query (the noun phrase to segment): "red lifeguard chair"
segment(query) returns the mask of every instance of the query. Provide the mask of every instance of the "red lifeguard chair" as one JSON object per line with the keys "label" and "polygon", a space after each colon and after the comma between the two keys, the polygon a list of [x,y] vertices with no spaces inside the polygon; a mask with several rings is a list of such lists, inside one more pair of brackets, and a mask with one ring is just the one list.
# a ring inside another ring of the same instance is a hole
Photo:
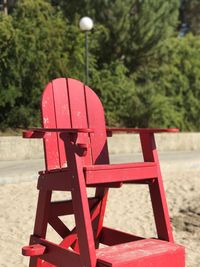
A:
{"label": "red lifeguard chair", "polygon": [[[48,84],[44,91],[41,102],[42,120],[43,129],[32,129],[23,133],[25,138],[43,138],[46,166],[46,170],[39,173],[38,185],[39,195],[34,230],[31,236],[29,246],[23,247],[22,251],[23,255],[31,257],[29,267],[112,267],[185,267],[184,247],[174,244],[170,223],[154,137],[154,133],[169,132],[176,132],[178,129],[113,129],[105,127],[104,111],[100,100],[92,90],[77,80],[61,78],[54,80]],[[123,232],[103,226],[103,221],[109,188],[122,186],[124,184],[135,184],[147,184],[149,188],[157,232],[157,238],[145,238]],[[140,137],[144,162],[123,164],[109,164],[109,158],[106,138],[116,132],[127,132],[138,133]],[[46,239],[47,224],[50,224],[63,239],[60,244],[53,243]],[[52,191],[71,191],[72,200],[51,202]],[[71,232],[59,217],[72,214],[75,216],[76,227]],[[86,187],[96,187],[95,197],[87,197]],[[100,249],[100,243],[108,246]]]}

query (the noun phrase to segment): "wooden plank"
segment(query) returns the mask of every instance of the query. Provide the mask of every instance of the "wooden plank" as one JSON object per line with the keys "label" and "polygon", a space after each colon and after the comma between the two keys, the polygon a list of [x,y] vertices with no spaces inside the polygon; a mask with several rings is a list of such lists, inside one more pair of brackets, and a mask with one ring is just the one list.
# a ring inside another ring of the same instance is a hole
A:
{"label": "wooden plank", "polygon": [[111,246],[123,243],[131,242],[134,241],[143,239],[145,238],[141,237],[130,234],[114,229],[106,227],[103,227],[100,236],[100,243],[104,244],[105,245]]}
{"label": "wooden plank", "polygon": [[156,177],[157,177],[158,173],[157,172],[157,168],[155,165],[151,166],[147,165],[146,168],[144,163],[143,167],[144,166],[143,168],[139,166],[138,168],[137,164],[134,168],[134,163],[132,168],[128,167],[121,168],[111,169],[107,168],[109,169],[93,170],[95,171],[85,169],[86,184],[89,185],[93,184],[94,185],[99,185],[102,183],[120,182],[131,181],[136,181],[145,179],[152,179]]}
{"label": "wooden plank", "polygon": [[95,131],[95,132],[90,134],[93,164],[108,164],[109,162],[108,149],[107,142],[107,138],[105,122],[104,111],[103,107],[98,97],[89,87],[85,86],[85,93],[87,106],[88,122],[88,127],[96,130]]}
{"label": "wooden plank", "polygon": [[39,257],[39,258],[57,266],[62,267],[66,267],[66,264],[72,267],[80,267],[81,265],[80,259],[80,255],[70,250],[65,249],[53,243],[41,238],[35,237],[37,236],[32,236],[31,239],[32,243],[44,245],[46,248],[47,253],[43,253],[45,254]]}
{"label": "wooden plank", "polygon": [[154,162],[135,162],[133,163],[127,163],[117,164],[113,164],[91,165],[87,166],[87,165],[82,168],[86,171],[97,171],[108,170],[125,169],[142,168],[151,167],[155,167],[158,165]]}
{"label": "wooden plank", "polygon": [[[35,221],[34,230],[34,234],[43,238],[45,238],[47,229],[48,220],[49,214],[49,210],[52,192],[50,191],[46,191],[40,190],[39,193],[37,208]],[[29,267],[36,267],[34,266],[40,267],[41,261],[42,260],[37,257],[31,257],[30,260]],[[34,242],[32,240],[32,238],[30,238],[30,245],[34,244]]]}
{"label": "wooden plank", "polygon": [[157,165],[157,179],[153,183],[149,184],[149,187],[151,199],[156,227],[158,236],[160,239],[173,242],[173,236],[170,221],[167,204],[162,179],[160,167],[156,145],[154,135],[153,133],[141,133],[140,136],[141,144],[143,153],[144,161],[148,162],[151,161],[156,163]]}
{"label": "wooden plank", "polygon": [[59,245],[61,247],[66,248],[71,247],[78,253],[80,253],[79,248],[78,240],[77,238],[76,227],[74,227],[74,228],[69,235],[68,235],[63,239]]}
{"label": "wooden plank", "polygon": [[71,176],[68,169],[65,169],[65,170],[53,172],[46,173],[40,174],[38,181],[37,188],[40,190],[53,191],[51,190],[64,191],[71,191]]}
{"label": "wooden plank", "polygon": [[185,267],[185,255],[183,247],[169,242],[159,240],[151,239],[145,239],[136,241],[109,247],[97,250],[97,267],[106,267],[104,266],[113,267],[147,267],[151,266],[156,267]]}
{"label": "wooden plank", "polygon": [[66,226],[59,218],[54,216],[54,217],[49,218],[49,223],[56,232],[63,238],[64,238],[72,232],[66,227]]}
{"label": "wooden plank", "polygon": [[51,191],[46,191],[40,190],[39,192],[38,203],[37,207],[35,223],[34,230],[34,234],[36,235],[44,238],[46,236],[47,226],[49,215],[50,204],[52,193]]}
{"label": "wooden plank", "polygon": [[89,206],[88,201],[85,181],[83,171],[82,163],[82,158],[78,156],[75,152],[76,148],[72,139],[67,145],[67,155],[70,172],[73,173],[72,186],[72,192],[71,190],[76,226],[76,230],[78,238],[79,245],[80,251],[81,261],[84,266],[92,267],[96,267],[96,256],[95,252],[94,239],[92,227]]}
{"label": "wooden plank", "polygon": [[[53,90],[54,102],[55,111],[56,123],[57,128],[71,128],[71,121],[69,105],[68,93],[67,82],[65,78],[60,78],[52,81]],[[60,167],[63,168],[63,167],[67,167],[66,154],[63,141],[60,138],[58,134],[58,147],[59,153]]]}
{"label": "wooden plank", "polygon": [[113,133],[118,133],[122,132],[131,133],[162,133],[164,132],[175,133],[179,132],[179,129],[175,128],[106,128],[108,135],[109,135]]}
{"label": "wooden plank", "polygon": [[[58,216],[62,216],[67,215],[74,214],[73,207],[73,205],[72,200],[69,200],[65,201],[59,201],[51,202],[50,210],[49,214],[49,218],[51,217]],[[93,208],[99,201],[99,199],[94,197],[88,199],[90,209],[91,208]]]}
{"label": "wooden plank", "polygon": [[[55,113],[54,103],[53,90],[53,86],[51,82],[46,86],[46,87],[43,93],[41,103],[42,127],[47,128],[55,128],[57,127]],[[57,133],[47,133],[44,142],[45,159],[46,169],[49,170],[59,168],[60,168],[59,152],[58,147],[58,140]]]}
{"label": "wooden plank", "polygon": [[[95,132],[90,134],[91,149],[92,157],[92,163],[96,165],[97,164],[109,164],[109,159],[107,141],[107,135],[105,127],[105,123],[104,110],[102,105],[98,97],[89,87],[85,86],[85,92],[86,104],[88,120],[88,127],[91,127],[95,129]],[[99,235],[103,226],[103,222],[108,194],[108,189],[106,184],[102,184],[102,187],[98,187],[96,190],[95,196],[101,199],[101,206],[99,215],[97,217],[93,222],[93,228],[95,239],[95,247],[98,248],[99,244]],[[118,183],[117,186],[121,186]]]}
{"label": "wooden plank", "polygon": [[[87,115],[86,104],[84,88],[84,85],[80,82],[76,80],[72,79],[67,79],[68,92],[70,108],[71,120],[71,127],[74,128],[89,128],[88,125]],[[78,133],[77,143],[87,144],[90,146],[89,134],[85,133]],[[91,156],[90,149],[87,154],[82,158],[82,161],[86,164],[90,164],[91,162]]]}
{"label": "wooden plank", "polygon": [[[124,184],[121,182],[117,182],[115,183],[101,183],[100,188],[101,186],[101,189],[115,188],[119,188]],[[95,184],[91,184],[89,185],[87,184],[88,189],[89,187],[92,188],[96,187],[98,191],[99,188],[99,185]]]}

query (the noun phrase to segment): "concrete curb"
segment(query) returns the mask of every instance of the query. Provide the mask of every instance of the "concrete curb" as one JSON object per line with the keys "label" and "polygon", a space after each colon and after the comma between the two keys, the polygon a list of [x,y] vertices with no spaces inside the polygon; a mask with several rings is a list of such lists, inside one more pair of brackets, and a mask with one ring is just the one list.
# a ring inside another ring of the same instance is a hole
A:
{"label": "concrete curb", "polygon": [[[23,139],[19,136],[10,136],[6,137],[0,137],[0,160],[13,160],[36,159],[43,158],[43,145],[41,139]],[[189,151],[200,150],[200,133],[171,133],[173,134],[166,133],[161,134],[156,134],[156,140],[157,146],[159,151]],[[140,148],[139,137],[137,134],[118,134],[108,139],[109,150],[111,154],[126,154],[140,152]]]}

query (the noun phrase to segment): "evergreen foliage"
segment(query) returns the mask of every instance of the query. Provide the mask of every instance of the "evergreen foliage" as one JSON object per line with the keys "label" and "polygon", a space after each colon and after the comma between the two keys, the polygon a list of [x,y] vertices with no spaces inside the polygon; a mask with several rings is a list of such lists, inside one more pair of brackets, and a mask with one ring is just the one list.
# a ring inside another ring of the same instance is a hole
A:
{"label": "evergreen foliage", "polygon": [[102,0],[93,1],[89,0],[72,1],[56,0],[22,0],[13,1],[15,4],[9,16],[0,13],[0,129],[35,126],[39,125],[39,106],[41,94],[45,84],[51,79],[62,76],[76,78],[84,81],[84,34],[80,32],[78,25],[80,17],[87,15],[94,19],[95,26],[93,31],[89,33],[90,69],[90,85],[100,97],[105,108],[107,124],[111,126],[150,127],[179,127],[184,130],[200,130],[200,40],[198,19],[192,16],[198,8],[198,0],[184,1],[184,8],[190,11],[186,14],[193,34],[189,34],[182,38],[178,38],[177,26],[180,0],[165,1],[161,0],[116,0],[112,1]]}

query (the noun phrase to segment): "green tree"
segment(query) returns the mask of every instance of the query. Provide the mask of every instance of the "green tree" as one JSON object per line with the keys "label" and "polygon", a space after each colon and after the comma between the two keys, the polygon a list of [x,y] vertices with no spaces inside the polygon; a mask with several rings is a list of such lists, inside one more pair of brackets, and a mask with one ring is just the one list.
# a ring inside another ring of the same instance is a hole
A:
{"label": "green tree", "polygon": [[76,73],[82,73],[83,65],[83,48],[81,48],[81,40],[83,36],[71,26],[63,16],[61,12],[56,12],[54,8],[46,1],[42,0],[23,0],[19,1],[12,15],[13,20],[8,16],[8,21],[12,21],[11,25],[11,29],[14,33],[15,37],[16,47],[14,53],[6,58],[8,65],[13,67],[17,76],[13,81],[10,77],[6,85],[3,89],[6,97],[10,98],[8,92],[14,90],[15,96],[14,109],[11,105],[2,113],[6,113],[6,118],[0,125],[17,127],[21,126],[26,127],[30,125],[37,125],[39,122],[39,105],[41,93],[44,86],[50,79],[62,76],[73,76],[73,69],[76,65]]}
{"label": "green tree", "polygon": [[[157,64],[153,67],[144,69],[137,73],[136,82],[136,87],[140,89],[139,99],[142,99],[141,104],[146,104],[140,109],[146,111],[146,112],[140,116],[143,126],[160,126],[164,127],[175,126],[179,127],[183,130],[200,130],[200,120],[199,116],[200,112],[200,107],[199,103],[200,95],[200,38],[188,35],[184,38],[172,38],[166,41],[164,46],[157,53],[156,58]],[[142,118],[146,118],[144,122]],[[145,113],[148,116],[144,116]]]}
{"label": "green tree", "polygon": [[137,102],[137,98],[135,89],[135,85],[134,81],[130,79],[126,76],[127,70],[121,62],[114,62],[109,65],[105,64],[101,70],[92,73],[92,80],[93,88],[97,93],[100,97],[105,108],[105,112],[107,124],[111,126],[123,126],[127,125],[131,126],[135,125],[135,118],[136,110],[134,110],[135,104]]}
{"label": "green tree", "polygon": [[0,127],[6,127],[7,123],[6,122],[9,116],[9,112],[16,104],[17,99],[21,96],[21,91],[16,88],[19,87],[19,76],[14,63],[15,62],[15,58],[17,46],[16,39],[16,34],[12,24],[12,18],[9,16],[7,16],[0,12]]}
{"label": "green tree", "polygon": [[76,23],[78,26],[78,21],[81,16],[89,15],[94,19],[95,25],[102,25],[105,30],[104,34],[99,39],[101,50],[96,53],[94,52],[98,65],[100,68],[105,64],[109,64],[116,60],[124,62],[130,73],[134,71],[140,66],[148,64],[153,60],[153,56],[163,41],[173,34],[177,26],[180,1],[178,0],[165,1],[161,0],[150,0],[146,1],[136,0],[116,0],[112,1],[102,0],[94,0],[96,1],[86,0],[75,1],[51,0],[55,5],[60,6],[71,23]]}

